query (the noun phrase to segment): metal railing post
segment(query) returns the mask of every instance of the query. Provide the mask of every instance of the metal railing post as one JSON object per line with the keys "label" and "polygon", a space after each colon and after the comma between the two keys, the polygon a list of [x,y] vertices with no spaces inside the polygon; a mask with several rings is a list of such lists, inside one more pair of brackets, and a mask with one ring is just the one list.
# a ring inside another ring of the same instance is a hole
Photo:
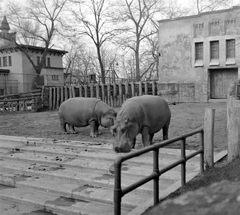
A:
{"label": "metal railing post", "polygon": [[182,186],[186,184],[186,149],[185,151],[186,147],[186,138],[184,137],[181,141],[181,157],[183,160],[183,162],[181,164],[181,184]]}
{"label": "metal railing post", "polygon": [[115,181],[114,186],[114,215],[121,215],[121,200],[122,196],[121,181],[121,175],[122,157],[120,156],[116,158],[114,164],[114,170],[115,178],[114,176]]}
{"label": "metal railing post", "polygon": [[203,173],[204,171],[204,131],[203,131],[199,133],[199,139],[200,145],[200,149],[202,149],[202,152],[200,154],[200,173]]}
{"label": "metal railing post", "polygon": [[156,147],[153,151],[153,171],[155,174],[156,175],[154,179],[153,180],[153,191],[154,205],[157,205],[159,202],[159,148]]}

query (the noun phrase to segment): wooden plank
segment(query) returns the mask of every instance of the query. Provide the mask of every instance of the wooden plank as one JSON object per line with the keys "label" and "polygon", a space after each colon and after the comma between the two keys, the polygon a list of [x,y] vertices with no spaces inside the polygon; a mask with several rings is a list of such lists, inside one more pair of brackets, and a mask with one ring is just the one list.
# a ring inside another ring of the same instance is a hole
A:
{"label": "wooden plank", "polygon": [[143,95],[142,94],[142,83],[143,82],[139,81],[139,96]]}
{"label": "wooden plank", "polygon": [[121,106],[123,102],[123,98],[122,87],[122,82],[120,82],[119,85],[119,106]]}
{"label": "wooden plank", "polygon": [[152,81],[152,95],[156,95],[155,92],[155,81]]}
{"label": "wooden plank", "polygon": [[53,102],[52,99],[53,101],[52,91],[52,87],[50,87],[49,90],[49,109],[52,110],[53,108]]}
{"label": "wooden plank", "polygon": [[111,106],[112,105],[111,102],[111,85],[109,82],[107,85],[107,104]]}
{"label": "wooden plank", "polygon": [[64,99],[65,101],[69,98],[68,95],[68,87],[66,85],[64,88],[64,95],[65,95]]}
{"label": "wooden plank", "polygon": [[75,94],[75,86],[72,86],[71,88],[72,92],[72,96],[73,98],[76,97]]}
{"label": "wooden plank", "polygon": [[82,86],[81,84],[78,88],[79,88],[79,97],[83,97]]}
{"label": "wooden plank", "polygon": [[96,85],[96,96],[99,100],[100,96],[100,87],[98,82]]}
{"label": "wooden plank", "polygon": [[117,106],[117,86],[115,82],[113,84],[113,106]]}
{"label": "wooden plank", "polygon": [[131,89],[132,97],[136,96],[135,95],[134,82],[131,82]]}
{"label": "wooden plank", "polygon": [[86,83],[84,86],[84,93],[85,97],[88,97],[88,87]]}
{"label": "wooden plank", "polygon": [[93,99],[94,95],[94,84],[92,82],[90,85],[90,95]]}
{"label": "wooden plank", "polygon": [[60,87],[57,87],[57,98],[56,109],[60,109],[59,108],[61,102],[60,101],[60,95],[61,97],[60,92]]}
{"label": "wooden plank", "polygon": [[56,108],[56,87],[53,87],[53,110],[57,109]]}
{"label": "wooden plank", "polygon": [[145,90],[144,88],[145,92],[144,90],[145,95],[148,95],[148,83],[149,82],[145,81],[144,86]]}
{"label": "wooden plank", "polygon": [[61,93],[60,98],[60,104],[62,104],[64,100],[64,87],[61,87],[60,90]]}
{"label": "wooden plank", "polygon": [[213,167],[214,163],[214,158],[213,154],[214,150],[214,129],[215,113],[215,109],[206,108],[205,110],[204,121],[204,159],[206,167],[206,168],[210,168]]}

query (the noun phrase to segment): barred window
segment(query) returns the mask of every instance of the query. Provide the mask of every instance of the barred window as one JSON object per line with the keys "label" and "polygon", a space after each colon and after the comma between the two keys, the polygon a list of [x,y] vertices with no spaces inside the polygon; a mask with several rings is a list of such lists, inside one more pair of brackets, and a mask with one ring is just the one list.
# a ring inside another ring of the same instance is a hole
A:
{"label": "barred window", "polygon": [[210,44],[210,59],[219,59],[219,41],[211,41]]}
{"label": "barred window", "polygon": [[235,40],[233,39],[229,39],[231,40],[226,40],[226,58],[235,58]]}
{"label": "barred window", "polygon": [[203,42],[198,42],[196,43],[195,44],[195,60],[203,60]]}

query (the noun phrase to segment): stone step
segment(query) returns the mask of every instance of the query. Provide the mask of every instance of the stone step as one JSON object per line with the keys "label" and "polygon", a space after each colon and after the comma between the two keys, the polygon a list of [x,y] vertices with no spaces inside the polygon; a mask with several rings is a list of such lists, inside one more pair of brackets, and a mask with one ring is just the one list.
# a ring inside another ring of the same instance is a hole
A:
{"label": "stone step", "polygon": [[[5,187],[0,190],[0,200],[8,201],[30,206],[33,208],[38,208],[38,210],[43,210],[52,212],[55,214],[80,215],[78,214],[95,215],[103,214],[106,215],[110,215],[114,214],[114,210],[113,205],[109,204],[105,204],[93,201],[86,200],[82,199],[76,199],[72,197],[67,197],[59,195],[54,193],[42,191],[34,189],[23,187]],[[129,211],[123,208],[122,211],[123,214],[127,214]]]}

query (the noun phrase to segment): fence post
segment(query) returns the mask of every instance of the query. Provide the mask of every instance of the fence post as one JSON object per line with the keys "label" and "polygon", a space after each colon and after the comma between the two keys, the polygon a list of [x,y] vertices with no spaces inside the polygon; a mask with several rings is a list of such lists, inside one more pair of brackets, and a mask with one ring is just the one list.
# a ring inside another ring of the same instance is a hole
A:
{"label": "fence post", "polygon": [[99,100],[100,96],[99,87],[99,83],[97,83],[96,86],[96,96]]}
{"label": "fence post", "polygon": [[49,90],[49,109],[52,110],[52,87],[50,87]]}
{"label": "fence post", "polygon": [[232,96],[229,96],[228,98],[227,109],[227,122],[228,142],[228,162],[230,162],[235,159],[239,157],[240,145],[239,147],[240,133],[239,129],[240,127],[240,121],[239,123],[240,117],[240,108],[237,104],[237,102],[236,97]]}
{"label": "fence post", "polygon": [[132,80],[131,84],[132,96],[133,98],[135,95],[134,82]]}
{"label": "fence post", "polygon": [[208,168],[213,167],[214,163],[214,159],[213,155],[214,149],[214,127],[215,113],[215,109],[207,108],[205,109],[204,124],[204,159],[206,168]]}
{"label": "fence post", "polygon": [[123,102],[122,88],[122,82],[120,82],[119,85],[119,106],[121,106]]}
{"label": "fence post", "polygon": [[139,96],[143,95],[142,94],[142,83],[143,82],[139,81]]}
{"label": "fence post", "polygon": [[155,95],[155,81],[152,81],[152,95]]}
{"label": "fence post", "polygon": [[146,80],[144,84],[145,88],[144,90],[146,91],[144,91],[145,95],[148,95],[148,82]]}

